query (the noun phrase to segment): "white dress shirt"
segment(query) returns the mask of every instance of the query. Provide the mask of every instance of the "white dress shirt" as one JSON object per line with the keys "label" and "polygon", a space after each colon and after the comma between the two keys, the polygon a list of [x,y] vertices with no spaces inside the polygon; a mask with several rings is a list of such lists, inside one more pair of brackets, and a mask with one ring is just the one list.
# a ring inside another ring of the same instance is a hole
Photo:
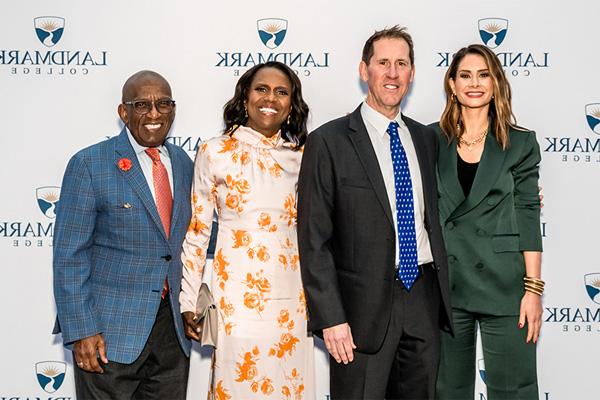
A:
{"label": "white dress shirt", "polygon": [[[154,200],[156,205],[156,196],[153,182],[152,165],[153,161],[145,151],[149,147],[144,147],[137,142],[130,132],[128,128],[126,128],[128,138],[134,150]],[[163,145],[156,147],[159,150],[161,161],[167,170],[172,196],[174,192],[173,185],[173,176],[170,158],[167,148]]]}
{"label": "white dress shirt", "polygon": [[[396,237],[396,266],[399,262],[399,251],[397,219],[395,195],[395,181],[390,149],[390,139],[387,129],[391,121],[368,105],[365,100],[361,107],[361,114],[376,155],[385,185],[388,199],[392,212]],[[427,232],[424,223],[424,200],[422,180],[416,152],[409,130],[401,117],[400,109],[394,120],[399,124],[398,133],[407,157],[412,183],[418,258],[418,265],[432,262],[433,258]]]}

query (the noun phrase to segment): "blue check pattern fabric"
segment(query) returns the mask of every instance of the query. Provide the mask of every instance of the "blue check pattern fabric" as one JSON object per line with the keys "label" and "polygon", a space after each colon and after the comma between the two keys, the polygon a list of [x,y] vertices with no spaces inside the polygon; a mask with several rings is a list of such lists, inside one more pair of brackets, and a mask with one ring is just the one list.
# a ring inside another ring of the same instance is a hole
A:
{"label": "blue check pattern fabric", "polygon": [[415,224],[412,182],[406,153],[400,140],[398,131],[399,125],[395,120],[389,123],[387,131],[390,137],[390,149],[394,173],[398,240],[399,246],[399,278],[407,289],[410,290],[418,275],[418,267],[417,246]]}

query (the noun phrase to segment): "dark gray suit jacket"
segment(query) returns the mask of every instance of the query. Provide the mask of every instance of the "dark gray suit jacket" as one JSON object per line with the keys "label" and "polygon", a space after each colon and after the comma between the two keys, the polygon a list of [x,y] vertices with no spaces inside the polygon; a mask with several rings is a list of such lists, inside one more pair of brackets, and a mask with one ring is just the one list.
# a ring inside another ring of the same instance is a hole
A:
{"label": "dark gray suit jacket", "polygon": [[[305,146],[298,187],[298,232],[301,270],[309,313],[309,329],[317,333],[322,329],[346,322],[350,325],[357,349],[365,353],[374,353],[379,349],[385,336],[391,313],[395,260],[395,233],[392,214],[379,164],[358,107],[353,113],[327,123],[310,134]],[[401,116],[410,131],[417,154],[423,185],[425,209],[425,227],[429,236],[443,304],[440,308],[440,327],[450,329],[450,305],[448,297],[448,279],[447,262],[438,215],[435,169],[437,142],[432,130],[407,117]]]}

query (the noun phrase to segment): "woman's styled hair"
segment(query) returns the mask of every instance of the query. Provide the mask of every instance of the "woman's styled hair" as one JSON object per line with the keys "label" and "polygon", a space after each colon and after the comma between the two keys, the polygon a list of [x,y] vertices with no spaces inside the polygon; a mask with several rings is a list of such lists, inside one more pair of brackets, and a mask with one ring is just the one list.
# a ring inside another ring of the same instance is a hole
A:
{"label": "woman's styled hair", "polygon": [[255,65],[243,74],[239,79],[236,85],[233,97],[225,104],[223,116],[225,128],[225,132],[230,132],[234,130],[236,126],[245,125],[248,118],[244,104],[247,99],[249,89],[257,72],[264,68],[274,68],[285,74],[291,82],[291,111],[289,117],[281,126],[282,138],[286,141],[291,142],[296,144],[296,149],[298,149],[305,143],[307,134],[307,122],[309,111],[308,105],[303,101],[301,82],[295,72],[290,67],[280,62],[274,61],[270,61],[265,63]]}
{"label": "woman's styled hair", "polygon": [[444,79],[444,88],[446,96],[446,105],[440,120],[440,127],[449,142],[455,137],[458,141],[464,132],[464,128],[461,118],[461,105],[453,93],[450,84],[450,80],[456,81],[459,65],[466,55],[475,54],[484,58],[493,83],[493,94],[489,109],[489,114],[493,130],[497,141],[504,151],[509,147],[509,127],[521,129],[517,127],[511,104],[511,89],[500,62],[496,55],[486,46],[478,44],[472,44],[459,50],[454,56]]}

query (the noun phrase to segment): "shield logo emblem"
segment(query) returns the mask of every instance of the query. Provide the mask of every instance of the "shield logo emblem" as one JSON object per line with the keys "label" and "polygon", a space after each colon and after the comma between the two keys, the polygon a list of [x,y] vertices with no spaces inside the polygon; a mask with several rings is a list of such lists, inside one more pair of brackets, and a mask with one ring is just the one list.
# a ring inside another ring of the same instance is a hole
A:
{"label": "shield logo emblem", "polygon": [[66,363],[58,361],[43,361],[35,364],[35,369],[38,382],[42,389],[48,393],[53,393],[60,388],[64,380],[66,372]]}
{"label": "shield logo emblem", "polygon": [[65,22],[64,18],[52,16],[43,16],[41,17],[34,18],[34,25],[36,34],[41,43],[48,47],[52,47],[58,43],[62,36],[64,29]]}
{"label": "shield logo emblem", "polygon": [[284,19],[274,18],[270,18],[266,19],[261,19],[257,21],[257,28],[259,36],[264,45],[270,49],[274,49],[278,47],[283,41],[285,37],[287,30],[287,26],[288,22]]}
{"label": "shield logo emblem", "polygon": [[36,196],[39,208],[46,217],[52,219],[56,218],[55,209],[59,202],[60,192],[61,188],[56,186],[46,186],[44,187],[40,187],[36,189]]}
{"label": "shield logo emblem", "polygon": [[479,374],[480,377],[485,385],[486,382],[486,375],[484,359],[479,359],[477,363]]}
{"label": "shield logo emblem", "polygon": [[591,300],[600,305],[600,273],[591,273],[585,275],[584,278],[586,291]]}
{"label": "shield logo emblem", "polygon": [[585,108],[586,119],[589,126],[595,134],[600,134],[600,103],[592,103],[586,105]]}
{"label": "shield logo emblem", "polygon": [[504,40],[507,32],[508,26],[508,20],[500,18],[487,18],[478,20],[478,27],[480,36],[484,44],[488,47],[492,49],[497,48]]}

